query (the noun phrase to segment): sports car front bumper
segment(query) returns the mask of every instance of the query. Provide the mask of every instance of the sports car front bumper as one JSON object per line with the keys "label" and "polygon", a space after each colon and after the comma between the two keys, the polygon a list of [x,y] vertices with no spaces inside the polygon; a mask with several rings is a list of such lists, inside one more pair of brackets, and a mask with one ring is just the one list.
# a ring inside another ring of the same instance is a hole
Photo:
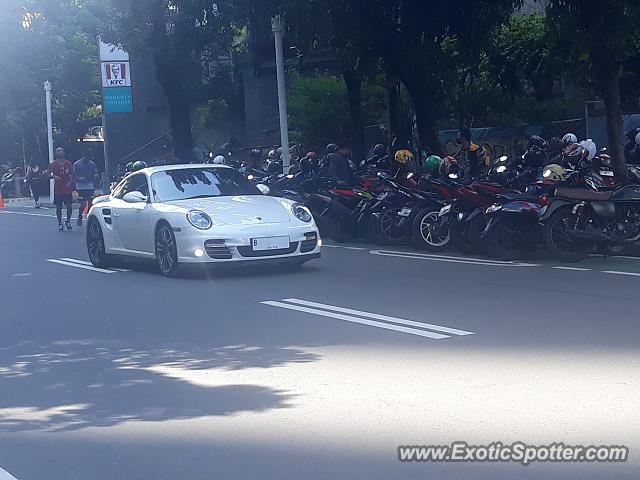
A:
{"label": "sports car front bumper", "polygon": [[[298,225],[284,228],[281,224],[254,225],[247,227],[235,227],[215,226],[208,230],[199,230],[193,227],[174,229],[178,251],[179,261],[183,263],[262,263],[266,261],[287,262],[305,261],[320,257],[321,240],[316,226],[312,223],[308,225]],[[274,250],[255,251],[252,246],[254,238],[289,237],[288,247]]]}

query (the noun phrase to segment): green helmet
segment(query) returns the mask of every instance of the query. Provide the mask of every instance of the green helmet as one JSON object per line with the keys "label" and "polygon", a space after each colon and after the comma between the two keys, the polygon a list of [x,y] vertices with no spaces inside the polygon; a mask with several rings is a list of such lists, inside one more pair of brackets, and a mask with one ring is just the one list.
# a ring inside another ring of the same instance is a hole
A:
{"label": "green helmet", "polygon": [[431,155],[425,160],[424,165],[426,172],[430,174],[434,174],[438,173],[443,160],[439,156]]}

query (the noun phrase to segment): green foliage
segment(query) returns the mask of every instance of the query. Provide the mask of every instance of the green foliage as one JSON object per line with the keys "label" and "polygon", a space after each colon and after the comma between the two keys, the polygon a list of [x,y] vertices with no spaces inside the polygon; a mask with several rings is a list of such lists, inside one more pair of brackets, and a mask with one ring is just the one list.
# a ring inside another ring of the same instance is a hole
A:
{"label": "green foliage", "polygon": [[[342,78],[328,74],[320,74],[310,77],[306,77],[294,72],[289,75],[288,84],[289,88],[288,101],[290,125],[295,131],[292,137],[294,141],[315,149],[322,149],[326,144],[343,140],[349,140],[351,136],[350,123],[350,114],[345,84]],[[376,124],[380,122],[384,113],[384,88],[373,82],[364,85],[362,106],[366,124]]]}

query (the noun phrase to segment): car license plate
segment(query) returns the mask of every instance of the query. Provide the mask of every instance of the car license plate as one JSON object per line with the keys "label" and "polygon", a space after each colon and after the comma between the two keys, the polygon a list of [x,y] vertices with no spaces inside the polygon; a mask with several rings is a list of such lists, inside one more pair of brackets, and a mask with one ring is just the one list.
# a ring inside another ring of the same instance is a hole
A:
{"label": "car license plate", "polygon": [[398,213],[399,216],[403,217],[407,217],[411,215],[412,209],[407,207],[403,207]]}
{"label": "car license plate", "polygon": [[289,248],[290,244],[290,240],[288,236],[284,236],[280,237],[272,237],[258,238],[252,239],[252,251],[265,251],[283,249]]}
{"label": "car license plate", "polygon": [[446,205],[441,209],[439,213],[439,217],[441,217],[447,214],[451,211],[451,205]]}

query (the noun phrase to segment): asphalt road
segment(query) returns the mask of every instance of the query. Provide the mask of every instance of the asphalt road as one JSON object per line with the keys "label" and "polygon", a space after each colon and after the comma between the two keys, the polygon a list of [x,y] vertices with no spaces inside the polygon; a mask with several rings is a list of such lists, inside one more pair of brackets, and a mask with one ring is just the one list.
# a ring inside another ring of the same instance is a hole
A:
{"label": "asphalt road", "polygon": [[[99,271],[88,268],[83,231],[58,233],[52,211],[11,206],[0,212],[0,480],[4,469],[19,480],[280,479],[407,479],[539,479],[640,478],[640,417],[640,258],[593,258],[570,269],[540,259],[517,264],[461,257],[457,254],[428,255],[397,247],[326,246],[322,258],[299,272],[272,267],[198,271],[180,279],[163,279],[149,263],[126,262],[117,270]],[[460,440],[475,444],[522,441],[528,444],[627,445],[631,453],[627,463],[539,463],[526,467],[512,463],[399,463],[397,445],[447,444]]]}

